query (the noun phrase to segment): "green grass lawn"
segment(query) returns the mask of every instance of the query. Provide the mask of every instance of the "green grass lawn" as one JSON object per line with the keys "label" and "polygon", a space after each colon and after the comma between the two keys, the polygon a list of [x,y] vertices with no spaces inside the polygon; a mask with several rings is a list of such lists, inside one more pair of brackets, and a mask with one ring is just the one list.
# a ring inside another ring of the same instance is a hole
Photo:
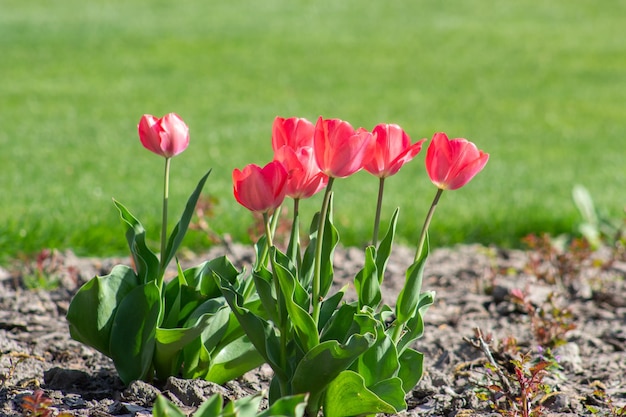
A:
{"label": "green grass lawn", "polygon": [[[211,228],[245,241],[252,216],[232,198],[231,171],[250,163],[264,164],[271,158],[270,135],[274,116],[337,117],[370,129],[380,122],[400,123],[414,140],[445,130],[450,137],[467,137],[492,156],[486,168],[465,188],[444,194],[431,229],[431,239],[437,246],[469,241],[515,246],[529,232],[572,232],[579,218],[571,199],[571,188],[578,183],[586,185],[598,205],[617,218],[626,204],[626,48],[623,27],[625,1],[555,0],[549,2],[441,1],[279,0],[218,2],[198,0],[180,2],[143,0],[85,1],[3,0],[0,4],[0,166],[0,253],[7,257],[48,247],[71,248],[82,254],[107,255],[124,251],[126,239],[111,198],[121,201],[146,224],[151,240],[158,240],[163,160],[142,148],[135,129],[141,114],[179,113],[192,129],[189,150],[174,159],[170,211],[175,218],[201,175],[214,168],[204,193],[218,199]],[[427,178],[423,163],[425,151],[388,182],[383,219],[388,219],[395,206],[402,206],[399,228],[402,242],[414,242],[435,189]],[[369,240],[378,180],[363,172],[336,183],[335,216],[344,244],[360,244]],[[203,233],[190,234],[187,244],[197,249],[208,242]],[[319,197],[302,204],[309,215],[318,208]]]}

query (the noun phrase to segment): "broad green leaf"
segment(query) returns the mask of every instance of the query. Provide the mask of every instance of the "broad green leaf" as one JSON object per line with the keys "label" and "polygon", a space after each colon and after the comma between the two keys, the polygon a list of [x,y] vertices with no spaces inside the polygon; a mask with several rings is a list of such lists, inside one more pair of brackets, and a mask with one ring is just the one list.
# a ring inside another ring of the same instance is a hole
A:
{"label": "broad green leaf", "polygon": [[318,409],[323,394],[327,387],[340,373],[346,369],[364,352],[374,344],[375,338],[372,333],[352,335],[344,345],[332,340],[321,343],[306,353],[295,370],[292,380],[292,393],[310,393],[309,410]]}
{"label": "broad green leaf", "polygon": [[365,251],[365,262],[363,268],[357,274],[354,280],[354,284],[358,298],[359,308],[366,306],[376,308],[382,300],[382,296],[380,286],[380,282],[375,257],[376,255],[374,246],[368,246]]}
{"label": "broad green leaf", "polygon": [[272,284],[273,277],[271,272],[263,266],[253,272],[253,279],[257,293],[269,319],[275,323],[279,323],[278,304],[276,298],[274,286]]}
{"label": "broad green leaf", "polygon": [[396,208],[392,216],[388,230],[385,236],[379,245],[376,251],[376,263],[378,274],[379,284],[382,284],[383,279],[389,257],[391,253],[393,241],[395,236],[397,221],[398,220],[399,208]]}
{"label": "broad green leaf", "polygon": [[[242,417],[254,417],[257,415],[260,403],[261,403],[262,397],[261,393],[237,399],[229,404],[233,406],[233,416]],[[223,417],[228,417],[225,413]]]}
{"label": "broad green leaf", "polygon": [[406,324],[405,331],[397,345],[398,352],[401,354],[406,347],[423,335],[424,327],[423,315],[431,304],[432,305],[434,301],[435,291],[429,291],[421,294],[418,303],[415,313]]}
{"label": "broad green leaf", "polygon": [[386,402],[373,392],[366,388],[363,378],[358,374],[352,371],[347,370],[340,373],[332,382],[328,387],[324,400],[324,417],[344,417],[364,415],[374,415],[379,413],[392,414],[397,414],[398,410],[392,405]]}
{"label": "broad green leaf", "polygon": [[113,322],[118,306],[127,294],[140,285],[139,279],[132,269],[123,265],[117,265],[112,270],[110,274],[103,277],[95,277],[82,286],[73,298],[68,309],[67,318],[69,325],[70,335],[76,340],[94,348],[110,358],[110,335]]}
{"label": "broad green leaf", "polygon": [[186,415],[175,405],[168,400],[162,395],[158,395],[156,400],[152,411],[154,417],[186,417]]}
{"label": "broad green leaf", "polygon": [[403,392],[408,393],[416,386],[423,374],[423,360],[424,356],[423,354],[412,349],[406,349],[399,357],[400,368],[397,376],[402,380]]}
{"label": "broad green leaf", "polygon": [[377,321],[376,326],[377,341],[374,345],[359,357],[358,364],[358,372],[364,379],[366,386],[370,386],[376,384],[377,382],[385,380],[395,376],[399,368],[398,355],[394,344],[389,336],[385,333],[383,323]]}
{"label": "broad green leaf", "polygon": [[393,377],[381,381],[367,388],[385,402],[393,406],[398,411],[406,409],[407,405],[405,399],[407,393],[403,390],[402,381],[399,377]]}
{"label": "broad green leaf", "polygon": [[190,222],[195,210],[196,205],[203,187],[211,171],[210,169],[200,180],[195,189],[190,196],[187,202],[183,213],[179,221],[174,228],[168,240],[165,253],[161,255],[161,261],[160,265],[162,269],[160,273],[163,274],[167,266],[175,254],[187,231]]}
{"label": "broad green leaf", "polygon": [[428,240],[426,240],[425,248],[422,253],[418,258],[407,270],[405,284],[398,297],[398,300],[396,306],[396,312],[397,320],[396,325],[401,325],[407,322],[414,315],[418,304],[422,283],[424,267],[428,256],[429,250]]}
{"label": "broad green leaf", "polygon": [[298,268],[301,264],[301,252],[299,230],[300,225],[299,221],[299,217],[297,213],[295,213],[291,229],[290,237],[288,245],[286,254],[294,265]]}
{"label": "broad green leaf", "polygon": [[275,373],[285,380],[288,378],[285,372],[279,365],[280,361],[280,343],[278,337],[273,330],[272,325],[262,318],[254,314],[242,306],[243,302],[241,295],[234,290],[231,284],[222,279],[219,283],[221,290],[232,311],[237,318],[237,320],[254,346],[267,363],[271,366]]}
{"label": "broad green leaf", "polygon": [[187,284],[186,280],[179,262],[177,260],[177,277],[171,281],[172,285],[167,285],[165,289],[164,306],[164,319],[161,325],[164,328],[173,328],[178,325],[181,306],[181,288]]}
{"label": "broad green leaf", "polygon": [[[305,352],[310,350],[320,343],[316,325],[309,313],[294,301],[296,288],[299,284],[288,269],[276,260],[277,255],[277,251],[272,250],[272,265],[275,277],[278,281],[283,295],[286,308],[289,315],[289,319],[295,330],[297,341]],[[282,261],[288,261],[284,255]]]}
{"label": "broad green leaf", "polygon": [[285,396],[279,399],[275,402],[266,410],[258,414],[257,417],[302,417],[306,409],[308,394],[297,394],[299,395]]}
{"label": "broad green leaf", "polygon": [[327,321],[321,333],[320,340],[322,341],[335,340],[341,343],[346,341],[350,334],[350,330],[354,323],[354,317],[357,311],[357,305],[352,303],[348,304],[341,305]]}
{"label": "broad green leaf", "polygon": [[319,322],[318,327],[321,329],[325,327],[329,320],[335,312],[347,290],[349,285],[347,284],[334,294],[322,301],[321,305]]}
{"label": "broad green leaf", "polygon": [[294,278],[293,287],[293,301],[303,309],[308,311],[310,307],[310,296],[306,289],[302,287],[300,283],[297,279],[298,270],[297,269],[290,259],[284,254],[275,248],[272,248],[272,262],[280,265],[281,268],[286,270]]}
{"label": "broad green leaf", "polygon": [[126,384],[134,380],[146,378],[151,367],[155,345],[156,332],[161,306],[160,292],[155,280],[132,289],[118,306],[111,331],[110,346],[111,355],[121,380]]}
{"label": "broad green leaf", "polygon": [[156,328],[154,360],[153,360],[157,376],[164,379],[175,374],[179,356],[185,346],[198,337],[211,323],[212,314],[205,314],[196,319],[198,320],[189,327],[177,328]]}
{"label": "broad green leaf", "polygon": [[222,415],[223,405],[224,401],[222,395],[217,393],[210,396],[197,410],[193,415],[193,417],[218,417]]}
{"label": "broad green leaf", "polygon": [[115,200],[113,200],[120,214],[121,219],[127,226],[126,236],[130,251],[132,255],[137,273],[141,282],[145,284],[149,281],[158,279],[160,275],[159,261],[157,257],[146,245],[146,232],[143,226],[128,210],[125,206]]}
{"label": "broad green leaf", "polygon": [[205,379],[220,384],[236,379],[245,373],[263,364],[264,360],[250,341],[247,336],[243,336],[225,346],[219,352],[214,352],[208,373]]}
{"label": "broad green leaf", "polygon": [[230,283],[234,285],[239,277],[242,275],[242,272],[238,271],[226,256],[221,256],[207,262],[205,266],[206,270],[201,277],[201,289],[203,294],[213,298],[222,295],[215,281],[209,272],[216,274],[221,278],[225,279]]}
{"label": "broad green leaf", "polygon": [[206,379],[206,375],[208,374],[211,363],[211,358],[210,354],[202,342],[201,338],[197,338],[184,347],[183,352],[183,361],[185,366],[183,368],[183,378],[190,379]]}

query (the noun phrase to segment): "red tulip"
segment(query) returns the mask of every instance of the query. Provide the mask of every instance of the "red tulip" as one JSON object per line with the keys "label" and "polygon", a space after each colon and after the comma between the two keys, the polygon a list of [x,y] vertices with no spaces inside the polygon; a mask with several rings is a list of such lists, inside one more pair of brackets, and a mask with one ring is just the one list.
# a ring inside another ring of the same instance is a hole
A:
{"label": "red tulip", "polygon": [[370,159],[373,146],[373,138],[371,133],[362,128],[355,130],[348,122],[337,119],[324,119],[320,117],[316,123],[314,137],[314,151],[316,160],[319,167],[328,177],[339,178],[347,177],[360,170]]}
{"label": "red tulip", "polygon": [[400,126],[393,124],[380,124],[375,126],[372,132],[374,139],[373,158],[363,167],[370,173],[380,178],[385,178],[396,174],[401,167],[415,157],[420,152],[423,142],[427,139],[423,139],[412,145],[409,137]]}
{"label": "red tulip", "polygon": [[276,117],[274,121],[272,132],[272,147],[275,152],[284,146],[288,146],[294,149],[297,149],[304,146],[313,146],[313,138],[315,127],[309,120],[302,118],[298,118],[294,117],[285,119],[281,117]]}
{"label": "red tulip", "polygon": [[189,143],[189,131],[187,126],[181,118],[176,113],[169,113],[161,118],[157,118],[151,115],[143,115],[138,126],[138,131],[141,142],[145,148],[153,152],[166,158],[170,158],[179,154],[185,150]]}
{"label": "red tulip", "polygon": [[313,147],[306,146],[295,149],[286,145],[276,151],[274,155],[274,159],[282,162],[289,173],[286,188],[286,195],[295,199],[301,199],[310,197],[325,187],[328,181],[328,176],[321,171],[317,165],[313,152]]}
{"label": "red tulip", "polygon": [[264,213],[272,210],[280,206],[285,198],[286,184],[288,176],[287,171],[281,162],[277,161],[272,161],[262,168],[254,164],[247,165],[242,171],[235,169],[232,174],[233,182],[234,196],[239,203],[251,211]]}
{"label": "red tulip", "polygon": [[460,138],[449,140],[445,133],[436,133],[433,138],[428,148],[426,158],[426,168],[431,181],[439,188],[443,190],[455,190],[467,184],[476,174],[482,170],[488,161],[489,155],[477,149],[477,147],[466,139]]}

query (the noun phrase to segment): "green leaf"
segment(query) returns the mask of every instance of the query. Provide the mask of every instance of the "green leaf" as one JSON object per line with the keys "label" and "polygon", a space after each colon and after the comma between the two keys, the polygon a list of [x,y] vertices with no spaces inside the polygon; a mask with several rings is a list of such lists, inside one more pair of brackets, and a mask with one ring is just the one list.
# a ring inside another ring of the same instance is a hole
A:
{"label": "green leaf", "polygon": [[[278,281],[282,292],[283,292],[284,300],[289,319],[294,327],[297,338],[296,340],[304,352],[309,351],[319,344],[319,337],[316,324],[310,314],[299,305],[294,298],[296,289],[299,284],[293,276],[290,271],[277,261],[277,252],[273,247],[271,260],[275,277]],[[282,261],[285,262],[289,260],[283,255]]]}
{"label": "green leaf", "polygon": [[364,352],[374,344],[375,338],[372,333],[355,334],[350,337],[345,345],[333,340],[323,342],[308,351],[299,363],[294,373],[292,380],[293,393],[310,393],[309,410],[317,410],[321,404],[319,403],[326,388],[340,373],[346,369]]}
{"label": "green leaf", "polygon": [[420,380],[423,374],[423,363],[424,355],[421,353],[412,349],[405,349],[399,357],[400,368],[398,374],[398,376],[402,381],[403,392],[407,393],[415,387]]}
{"label": "green leaf", "polygon": [[115,205],[119,211],[121,219],[127,226],[126,236],[130,251],[132,255],[137,272],[142,284],[152,280],[156,280],[160,275],[159,261],[157,257],[146,245],[146,232],[142,224],[129,212],[125,206],[113,199]]}
{"label": "green leaf", "polygon": [[275,402],[266,410],[258,414],[257,417],[302,417],[306,409],[308,394],[297,394],[299,395],[285,396],[279,399]]}
{"label": "green leaf", "polygon": [[186,415],[175,405],[169,401],[162,395],[158,395],[156,400],[152,411],[154,417],[186,417]]}
{"label": "green leaf", "polygon": [[253,278],[256,290],[263,307],[269,319],[275,323],[279,323],[278,304],[275,294],[274,295],[275,290],[272,284],[273,277],[271,272],[264,266],[253,272]]}
{"label": "green leaf", "polygon": [[319,328],[324,328],[336,310],[343,298],[348,287],[348,284],[347,284],[331,296],[322,301],[321,305],[319,323]]}
{"label": "green leaf", "polygon": [[151,367],[155,347],[156,329],[161,307],[160,291],[154,280],[133,289],[121,302],[116,313],[111,331],[110,346],[111,355],[121,380],[126,384],[134,380],[147,378]]}
{"label": "green leaf", "polygon": [[376,308],[382,300],[382,296],[375,257],[376,257],[375,248],[372,246],[368,246],[365,251],[365,262],[363,268],[357,274],[354,281],[354,285],[358,296],[359,309],[365,306]]}
{"label": "green leaf", "polygon": [[165,379],[169,376],[174,375],[177,371],[178,358],[184,347],[199,336],[211,323],[213,316],[212,314],[204,314],[194,323],[189,327],[177,328],[156,328],[154,363],[158,379]]}
{"label": "green leaf", "polygon": [[139,279],[133,270],[127,266],[117,264],[108,276],[100,277],[95,277],[81,287],[72,300],[68,309],[67,317],[71,337],[76,340],[94,348],[110,358],[110,335],[113,322],[118,306],[127,294],[140,285]]}
{"label": "green leaf", "polygon": [[217,393],[210,396],[197,410],[193,415],[193,417],[218,417],[222,415],[223,405],[224,401],[222,395]]}
{"label": "green leaf", "polygon": [[376,263],[378,274],[379,284],[382,284],[383,279],[389,257],[391,253],[393,241],[395,236],[397,221],[398,220],[399,208],[396,208],[392,216],[388,230],[385,236],[378,246],[376,253]]}
{"label": "green leaf", "polygon": [[342,343],[346,341],[350,334],[350,330],[354,323],[354,318],[357,311],[357,307],[356,304],[351,303],[349,304],[344,304],[340,306],[326,323],[322,330],[320,340],[322,341],[335,340]]}
{"label": "green leaf", "polygon": [[376,321],[376,329],[377,339],[374,345],[359,357],[358,366],[358,372],[364,379],[366,386],[370,386],[394,376],[400,367],[396,347],[391,338],[385,332],[383,323]]}
{"label": "green leaf", "polygon": [[219,283],[221,290],[232,311],[251,342],[260,354],[280,378],[287,379],[285,371],[278,365],[280,362],[280,343],[278,337],[275,333],[271,324],[264,319],[254,314],[246,308],[242,307],[243,302],[242,296],[235,291],[231,284],[222,279]]}
{"label": "green leaf", "polygon": [[247,372],[263,364],[264,359],[256,349],[247,336],[243,336],[229,343],[213,355],[209,371],[205,378],[218,384],[222,384],[235,379]]}
{"label": "green leaf", "polygon": [[167,266],[175,254],[186,233],[190,222],[195,210],[196,205],[203,187],[211,171],[210,169],[200,180],[195,189],[188,199],[185,209],[179,221],[174,228],[168,240],[167,246],[164,254],[161,254],[161,269],[160,273],[163,274]]}
{"label": "green leaf", "polygon": [[328,213],[326,217],[326,223],[324,229],[324,233],[321,252],[320,287],[320,297],[325,298],[333,282],[333,271],[334,251],[336,246],[339,241],[339,234],[332,221],[333,196],[331,193],[328,209]]}
{"label": "green leaf", "polygon": [[[233,416],[242,417],[254,417],[257,415],[260,403],[261,403],[262,397],[261,393],[253,395],[249,396],[238,399],[231,403],[229,403],[233,405]],[[225,412],[223,417],[228,417]]]}
{"label": "green leaf", "polygon": [[417,307],[413,317],[410,318],[405,327],[405,331],[397,345],[398,352],[401,354],[407,345],[408,346],[423,335],[424,327],[423,315],[431,304],[432,305],[434,302],[435,291],[427,291],[420,295]]}
{"label": "green leaf", "polygon": [[397,318],[396,325],[401,325],[407,322],[415,314],[420,294],[422,283],[424,267],[428,256],[429,250],[428,240],[426,240],[425,248],[422,253],[418,258],[407,270],[405,284],[398,297],[398,300],[396,306],[396,314]]}
{"label": "green leaf", "polygon": [[392,405],[386,402],[373,392],[366,388],[363,378],[358,374],[352,371],[347,370],[340,373],[332,382],[328,387],[324,401],[324,417],[344,417],[364,415],[373,415],[381,413],[390,414],[397,414],[399,410]]}

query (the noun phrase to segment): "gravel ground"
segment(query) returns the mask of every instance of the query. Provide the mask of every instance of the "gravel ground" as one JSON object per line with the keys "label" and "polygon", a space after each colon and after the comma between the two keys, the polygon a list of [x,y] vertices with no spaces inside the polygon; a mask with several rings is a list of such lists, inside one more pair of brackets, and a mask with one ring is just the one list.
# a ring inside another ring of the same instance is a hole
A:
{"label": "gravel ground", "polygon": [[[506,383],[512,396],[520,389],[509,361],[519,353],[527,353],[531,359],[544,358],[550,353],[540,347],[548,340],[562,339],[564,343],[551,351],[559,367],[546,372],[543,381],[550,394],[533,398],[533,406],[542,406],[541,415],[554,416],[594,415],[612,416],[626,403],[626,263],[623,253],[616,255],[607,249],[576,257],[538,251],[503,250],[474,245],[433,250],[427,265],[423,289],[437,291],[436,303],[426,314],[426,333],[415,347],[425,354],[425,376],[407,398],[408,408],[401,416],[494,416],[507,414],[492,408],[496,401],[504,408],[507,389],[502,388]],[[266,366],[222,386],[204,381],[173,378],[154,384],[136,381],[125,387],[118,378],[110,360],[94,350],[71,339],[65,317],[70,300],[78,287],[95,275],[106,275],[115,263],[127,263],[128,259],[79,258],[70,253],[43,252],[39,260],[17,262],[0,269],[0,416],[22,416],[23,398],[40,388],[53,401],[51,407],[56,412],[67,411],[76,416],[149,416],[155,396],[161,392],[190,414],[208,396],[218,391],[231,400],[266,389],[272,372]],[[384,282],[385,303],[393,305],[403,282],[405,269],[414,257],[411,248],[395,247]],[[339,248],[336,253],[336,282],[338,286],[347,283],[363,263],[363,252],[355,248]],[[215,247],[205,255],[187,254],[185,264],[194,265],[205,259],[226,253],[238,265],[250,264],[252,253],[246,246]],[[57,280],[56,288],[29,290],[24,285],[39,269]],[[492,355],[495,365],[507,383],[502,382],[490,366],[487,351]],[[480,350],[480,340],[489,342],[489,349]],[[523,297],[524,302],[513,302],[516,294]],[[477,339],[476,329],[480,329],[483,338]],[[509,408],[510,415],[522,415]]]}

